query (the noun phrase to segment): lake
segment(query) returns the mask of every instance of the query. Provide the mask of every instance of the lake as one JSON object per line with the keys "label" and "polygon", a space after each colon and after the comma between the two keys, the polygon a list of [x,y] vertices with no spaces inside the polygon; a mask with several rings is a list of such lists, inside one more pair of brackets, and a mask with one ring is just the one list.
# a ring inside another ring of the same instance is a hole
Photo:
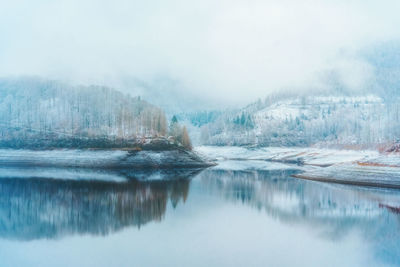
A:
{"label": "lake", "polygon": [[[137,179],[123,172],[113,173],[93,171],[50,169],[0,169],[0,266],[325,266],[400,266],[400,191],[396,190],[367,188],[324,183],[295,179],[290,176],[300,171],[295,166],[285,165],[268,169],[268,162],[258,163],[254,169],[226,169],[222,166],[203,170],[140,174]],[[267,165],[258,169],[259,164]]]}

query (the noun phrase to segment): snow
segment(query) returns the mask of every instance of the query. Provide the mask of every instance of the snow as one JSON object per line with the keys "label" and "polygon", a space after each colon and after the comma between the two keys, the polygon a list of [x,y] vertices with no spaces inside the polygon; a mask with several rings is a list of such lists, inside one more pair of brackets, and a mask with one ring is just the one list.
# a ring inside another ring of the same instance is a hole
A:
{"label": "snow", "polygon": [[2,138],[0,139],[2,147],[24,148],[29,147],[33,148],[48,147],[67,147],[68,143],[65,139],[75,138],[74,145],[69,147],[81,147],[76,142],[91,139],[103,142],[110,142],[117,140],[133,140],[144,137],[164,135],[167,128],[166,118],[162,110],[145,101],[124,94],[111,88],[96,86],[78,86],[56,81],[44,80],[37,78],[1,78],[0,83],[0,131]]}
{"label": "snow", "polygon": [[309,179],[313,180],[333,182],[350,184],[381,187],[400,188],[400,167],[365,166],[354,162],[349,162],[342,164],[338,164],[325,168],[313,169],[308,170],[304,173],[297,176],[300,178]]}
{"label": "snow", "polygon": [[214,164],[208,161],[204,158],[200,157],[196,154],[189,151],[174,150],[156,151],[151,150],[135,151],[111,150],[71,150],[67,149],[57,150],[45,150],[41,151],[27,150],[0,149],[0,166],[14,166],[69,167],[78,167],[108,169],[120,169],[165,168],[196,168],[210,166]]}
{"label": "snow", "polygon": [[24,163],[45,163],[48,165],[54,165],[61,164],[72,166],[72,165],[91,164],[96,165],[105,161],[120,161],[128,155],[128,152],[119,150],[114,151],[110,150],[99,151],[83,150],[70,150],[66,149],[58,150],[44,150],[40,151],[26,150],[0,149],[0,163],[15,163],[19,164]]}
{"label": "snow", "polygon": [[278,147],[256,148],[251,148],[228,146],[224,147],[204,146],[195,147],[195,150],[212,158],[219,159],[253,160],[261,160],[287,162],[300,162],[305,165],[330,165],[347,162],[366,160],[378,157],[380,153],[370,150],[360,151],[326,149],[312,148],[290,148]]}
{"label": "snow", "polygon": [[20,168],[4,167],[0,167],[0,178],[19,178],[17,179],[36,178],[58,179],[65,180],[85,180],[89,181],[93,180],[100,181],[123,182],[129,181],[126,177],[116,174],[118,173],[95,171],[96,170],[78,169],[49,168]]}
{"label": "snow", "polygon": [[300,178],[323,181],[383,187],[400,187],[400,156],[381,154],[376,151],[365,150],[365,151],[342,150],[311,148],[287,148],[279,147],[257,148],[233,147],[218,147],[202,146],[196,148],[196,151],[217,159],[219,164],[215,169],[236,170],[285,170],[290,169],[303,171],[303,173],[297,174],[296,177]]}
{"label": "snow", "polygon": [[286,170],[303,169],[299,166],[297,166],[285,164],[274,162],[270,162],[258,160],[223,160],[217,163],[219,164],[211,169],[215,170],[244,171],[250,170],[265,171],[282,170]]}
{"label": "snow", "polygon": [[291,118],[295,118],[301,114],[301,110],[297,107],[289,106],[287,106],[283,104],[276,104],[272,106],[260,111],[255,114],[255,118],[259,120],[264,118],[277,119],[283,120]]}
{"label": "snow", "polygon": [[[364,96],[307,96],[303,97],[295,96],[286,96],[269,102],[254,104],[241,110],[230,113],[228,112],[218,120],[210,123],[202,128],[202,145],[250,145],[273,146],[307,146],[321,144],[333,146],[358,144],[367,147],[374,148],[374,144],[390,143],[398,137],[398,130],[400,126],[398,106],[389,105],[383,98],[373,94]],[[246,119],[239,124],[235,119],[243,115]]]}
{"label": "snow", "polygon": [[250,154],[252,151],[243,147],[231,146],[199,146],[194,148],[195,151],[199,153],[203,154],[211,158],[220,159],[231,159],[233,158],[248,159]]}

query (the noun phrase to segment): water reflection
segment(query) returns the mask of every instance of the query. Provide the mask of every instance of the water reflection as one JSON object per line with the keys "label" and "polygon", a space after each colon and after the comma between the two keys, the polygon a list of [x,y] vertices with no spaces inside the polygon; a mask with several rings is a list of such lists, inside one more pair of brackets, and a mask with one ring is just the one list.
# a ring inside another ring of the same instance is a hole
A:
{"label": "water reflection", "polygon": [[360,233],[363,240],[372,245],[375,256],[391,264],[398,264],[400,252],[400,190],[370,188],[331,184],[301,180],[289,177],[296,172],[295,170],[261,171],[233,171],[215,170],[209,169],[200,174],[201,182],[207,192],[211,192],[220,196],[229,201],[265,211],[268,216],[294,227],[311,227],[315,233],[321,233],[321,237],[334,241],[342,239],[352,232]]}
{"label": "water reflection", "polygon": [[169,200],[174,207],[187,199],[189,190],[190,178],[196,171],[180,172],[162,174],[164,178],[174,178],[157,180],[145,181],[130,179],[125,182],[104,181],[66,180],[42,178],[0,178],[0,237],[14,239],[28,240],[42,238],[55,238],[72,234],[84,234],[105,235],[128,226],[135,226],[139,227],[151,221],[162,221]]}
{"label": "water reflection", "polygon": [[[184,218],[192,225],[196,224],[195,220],[202,220],[201,225],[208,224],[212,226],[205,235],[215,233],[222,229],[212,230],[215,221],[225,216],[223,208],[217,217],[201,217],[205,211],[235,203],[241,207],[234,209],[235,215],[242,216],[244,208],[257,209],[267,217],[296,230],[308,229],[311,234],[318,233],[318,238],[335,242],[344,239],[354,233],[372,247],[373,257],[387,263],[396,264],[400,261],[400,194],[399,190],[365,188],[352,186],[322,183],[291,178],[298,170],[284,170],[264,171],[257,170],[237,171],[212,168],[200,172],[195,170],[140,173],[129,171],[120,171],[113,173],[78,171],[74,177],[74,170],[69,170],[67,175],[61,171],[56,170],[43,172],[44,178],[39,177],[40,170],[25,170],[21,178],[16,173],[8,178],[5,171],[0,177],[0,238],[16,240],[53,239],[73,235],[107,235],[128,227],[141,227],[152,221],[162,222],[169,206],[177,210],[191,209],[190,218]],[[168,236],[168,241],[178,235],[187,235],[191,239],[189,228],[181,229],[171,224],[166,232],[161,232]],[[250,219],[243,221],[243,232],[252,231],[245,226],[251,224]],[[69,179],[49,179],[54,172]],[[108,179],[117,176],[124,179]],[[186,202],[189,197],[191,201]]]}
{"label": "water reflection", "polygon": [[400,191],[389,189],[381,189],[322,183],[302,180],[292,178],[291,175],[297,172],[296,170],[258,171],[227,171],[210,169],[201,173],[200,178],[207,191],[213,192],[220,195],[226,199],[236,202],[238,201],[250,206],[265,210],[269,215],[285,221],[294,221],[298,222],[303,220],[312,221],[331,221],[346,219],[366,221],[389,213],[395,215],[400,214]]}

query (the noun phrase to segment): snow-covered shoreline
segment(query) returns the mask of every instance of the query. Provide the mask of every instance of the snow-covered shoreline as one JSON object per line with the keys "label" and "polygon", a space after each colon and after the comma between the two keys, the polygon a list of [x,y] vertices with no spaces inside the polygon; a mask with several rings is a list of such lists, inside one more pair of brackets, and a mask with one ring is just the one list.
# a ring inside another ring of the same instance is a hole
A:
{"label": "snow-covered shoreline", "polygon": [[[201,146],[195,148],[194,151],[180,150],[153,151],[149,150],[143,151],[108,150],[71,150],[67,149],[38,151],[26,150],[0,149],[0,167],[4,168],[35,167],[89,168],[97,169],[132,170],[157,169],[192,169],[214,166],[215,169],[224,170],[295,170],[299,171],[292,177],[325,182],[392,188],[400,188],[400,156],[393,154],[382,154],[376,151],[367,150],[363,151],[341,150],[313,148],[296,148],[274,147],[257,148],[235,147],[221,147]],[[120,177],[112,177],[120,181]]]}
{"label": "snow-covered shoreline", "polygon": [[[216,147],[202,146],[195,149],[199,152],[220,161],[223,165],[227,165],[226,161],[238,161],[253,162],[257,165],[265,166],[262,168],[273,168],[272,163],[286,164],[286,168],[295,166],[304,172],[294,175],[294,177],[304,179],[326,182],[390,188],[400,188],[400,156],[395,154],[382,154],[376,151],[368,150],[361,151],[309,148],[293,148],[275,147],[257,148],[235,147]],[[248,164],[240,164],[248,169]]]}
{"label": "snow-covered shoreline", "polygon": [[115,150],[75,150],[71,149],[51,150],[26,150],[0,149],[0,166],[28,166],[51,167],[66,167],[89,168],[112,169],[119,169],[123,168],[130,169],[144,169],[191,168],[197,168],[213,166],[214,163],[192,151],[180,149],[156,151],[149,150],[137,151]]}
{"label": "snow-covered shoreline", "polygon": [[[200,146],[195,148],[196,152],[206,155],[211,158],[222,160],[257,160],[272,161],[286,163],[297,163],[302,165],[319,166],[324,167],[337,164],[354,161],[365,161],[379,158],[382,162],[384,156],[377,151],[369,150],[360,151],[312,148],[296,147],[273,147],[253,148],[230,146],[223,146],[219,147],[215,146]],[[392,160],[398,159],[400,165],[400,157],[396,157],[392,156]]]}

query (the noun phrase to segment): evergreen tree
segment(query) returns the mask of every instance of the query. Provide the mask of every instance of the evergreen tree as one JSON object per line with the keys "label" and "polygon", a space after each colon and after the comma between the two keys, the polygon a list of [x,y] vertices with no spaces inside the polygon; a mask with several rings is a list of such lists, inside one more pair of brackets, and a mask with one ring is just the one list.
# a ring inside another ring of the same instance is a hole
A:
{"label": "evergreen tree", "polygon": [[175,141],[176,141],[181,144],[181,145],[187,149],[191,150],[192,148],[192,146],[190,138],[188,134],[187,129],[184,125],[183,128],[179,123],[177,117],[174,115],[171,120],[169,134],[170,136],[174,137]]}
{"label": "evergreen tree", "polygon": [[174,115],[171,120],[169,130],[169,135],[174,137],[177,141],[181,132],[181,128],[178,122],[178,120],[176,116]]}
{"label": "evergreen tree", "polygon": [[242,126],[244,126],[246,121],[246,119],[244,113],[242,113],[240,122]]}

